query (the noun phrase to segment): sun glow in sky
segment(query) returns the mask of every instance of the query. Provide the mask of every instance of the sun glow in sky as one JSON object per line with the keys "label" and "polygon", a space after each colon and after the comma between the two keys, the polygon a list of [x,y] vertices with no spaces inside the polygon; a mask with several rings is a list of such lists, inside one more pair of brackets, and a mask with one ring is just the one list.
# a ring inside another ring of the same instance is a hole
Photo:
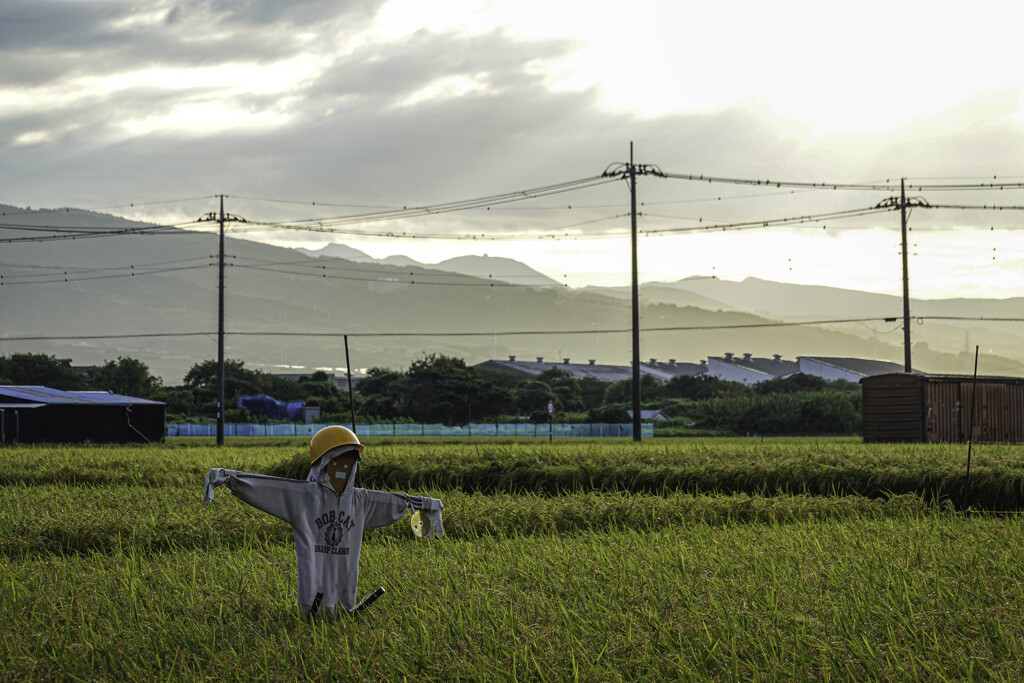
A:
{"label": "sun glow in sky", "polygon": [[[99,207],[136,205],[120,213],[139,219],[185,222],[210,207],[167,208],[166,200],[220,193],[359,208],[421,205],[517,190],[597,174],[636,144],[638,160],[671,172],[808,181],[876,182],[888,179],[1018,178],[1024,176],[1024,74],[1019,65],[1019,34],[1024,5],[1003,1],[953,7],[921,2],[784,2],[686,3],[646,0],[608,7],[585,1],[397,0],[351,8],[344,3],[253,1],[242,5],[160,0],[141,10],[128,3],[35,3],[17,0],[0,12],[0,51],[7,67],[0,77],[0,141],[6,156],[0,171],[0,202],[17,205]],[[516,233],[523,239],[473,242],[273,232],[239,235],[280,244],[316,246],[331,238],[380,257],[403,253],[426,263],[483,252],[517,259],[570,286],[628,282],[628,195],[622,183],[598,193],[522,203],[522,211],[457,214],[391,227],[393,231]],[[896,293],[900,288],[898,214],[884,214],[817,231],[805,227],[641,237],[640,270],[644,281],[675,280],[691,276],[756,277]],[[916,296],[1019,296],[1024,292],[1021,212],[915,213],[911,266]],[[639,185],[644,229],[810,214],[877,203],[886,195],[795,194],[772,198],[739,188],[646,180]],[[1024,205],[1024,190],[951,197],[965,203]],[[240,206],[266,220],[296,218],[279,207]],[[567,225],[578,240],[535,240]],[[932,193],[932,204],[952,199]]]}

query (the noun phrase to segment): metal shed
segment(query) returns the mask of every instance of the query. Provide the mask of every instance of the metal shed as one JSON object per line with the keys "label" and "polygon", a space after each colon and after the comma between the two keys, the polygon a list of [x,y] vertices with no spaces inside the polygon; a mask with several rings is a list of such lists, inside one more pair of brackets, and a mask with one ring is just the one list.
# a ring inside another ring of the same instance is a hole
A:
{"label": "metal shed", "polygon": [[149,442],[162,440],[166,432],[165,421],[165,403],[97,391],[82,391],[68,392],[41,386],[18,386],[0,385],[0,444],[48,442],[73,443],[90,442],[105,443]]}
{"label": "metal shed", "polygon": [[968,375],[930,375],[895,373],[862,378],[863,439],[867,442],[965,443],[971,433],[971,417],[973,413],[973,441],[978,442],[1015,443],[1024,442],[1024,378],[979,376],[976,381],[976,403],[974,399],[975,378]]}

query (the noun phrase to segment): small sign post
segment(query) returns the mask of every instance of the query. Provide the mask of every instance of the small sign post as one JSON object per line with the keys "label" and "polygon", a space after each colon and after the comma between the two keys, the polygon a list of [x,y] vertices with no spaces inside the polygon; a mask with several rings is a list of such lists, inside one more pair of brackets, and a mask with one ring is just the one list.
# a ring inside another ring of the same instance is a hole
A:
{"label": "small sign post", "polygon": [[547,404],[547,411],[549,419],[549,443],[553,442],[553,417],[554,407],[553,400],[549,400]]}

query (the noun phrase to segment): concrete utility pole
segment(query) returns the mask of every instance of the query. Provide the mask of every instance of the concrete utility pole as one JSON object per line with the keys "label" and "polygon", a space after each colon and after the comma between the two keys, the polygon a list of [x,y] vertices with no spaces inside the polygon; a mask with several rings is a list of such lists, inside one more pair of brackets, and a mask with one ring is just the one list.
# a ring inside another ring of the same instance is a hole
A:
{"label": "concrete utility pole", "polygon": [[636,180],[637,175],[652,175],[664,177],[662,171],[656,166],[634,164],[633,143],[630,142],[630,159],[628,164],[614,164],[605,170],[603,177],[617,176],[625,179],[630,189],[631,213],[631,295],[632,317],[632,410],[633,442],[642,441],[641,424],[640,361],[639,319],[638,268],[637,245],[637,215]]}
{"label": "concrete utility pole", "polygon": [[928,202],[921,197],[907,199],[905,189],[905,178],[901,178],[901,192],[899,197],[890,197],[877,204],[875,208],[889,208],[899,206],[901,215],[902,280],[903,314],[904,348],[904,373],[912,373],[911,348],[909,281],[908,258],[908,207],[920,206],[925,207],[929,206]]}
{"label": "concrete utility pole", "polygon": [[219,226],[218,285],[218,366],[217,389],[217,446],[223,446],[224,440],[225,382],[224,338],[225,334],[224,324],[225,320],[225,221],[246,222],[245,219],[224,213],[224,200],[226,195],[220,194],[219,199],[219,213],[211,212],[200,218],[199,221],[217,221]]}
{"label": "concrete utility pole", "polygon": [[217,445],[222,447],[224,440],[225,383],[224,334],[224,302],[225,248],[224,225],[225,221],[224,212],[224,195],[219,196],[219,248],[218,271],[218,377],[217,400]]}
{"label": "concrete utility pole", "polygon": [[905,373],[912,373],[911,353],[909,281],[908,264],[907,207],[905,188],[905,179],[901,177],[901,192],[900,199],[902,246],[902,285],[903,307],[904,349]]}

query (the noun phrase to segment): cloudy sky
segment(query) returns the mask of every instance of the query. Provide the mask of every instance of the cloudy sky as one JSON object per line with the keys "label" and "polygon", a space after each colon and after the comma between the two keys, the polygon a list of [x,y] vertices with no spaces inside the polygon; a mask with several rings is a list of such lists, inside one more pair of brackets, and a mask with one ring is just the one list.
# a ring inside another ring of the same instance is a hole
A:
{"label": "cloudy sky", "polygon": [[[628,3],[511,1],[333,0],[3,0],[0,11],[0,203],[37,207],[72,206],[179,225],[215,208],[214,195],[227,194],[227,210],[257,223],[346,216],[485,197],[596,177],[630,155],[669,174],[831,183],[936,185],[1024,182],[1024,70],[1020,69],[1019,34],[1024,8],[1015,2],[699,2],[638,0]],[[641,210],[640,270],[643,280],[672,280],[705,274],[736,280],[749,276],[897,293],[901,287],[898,212],[770,227],[704,230],[716,226],[868,208],[893,195],[892,190],[827,190],[706,183],[644,176],[637,184]],[[341,241],[377,257],[403,253],[426,263],[469,253],[515,257],[570,285],[628,283],[629,187],[618,181],[570,192],[452,213],[369,222],[325,221],[335,233],[239,227],[243,237],[299,247]],[[912,295],[921,296],[1024,296],[1024,211],[914,208],[910,220]],[[909,192],[933,205],[1024,205],[1024,189],[952,191],[940,188]]]}

